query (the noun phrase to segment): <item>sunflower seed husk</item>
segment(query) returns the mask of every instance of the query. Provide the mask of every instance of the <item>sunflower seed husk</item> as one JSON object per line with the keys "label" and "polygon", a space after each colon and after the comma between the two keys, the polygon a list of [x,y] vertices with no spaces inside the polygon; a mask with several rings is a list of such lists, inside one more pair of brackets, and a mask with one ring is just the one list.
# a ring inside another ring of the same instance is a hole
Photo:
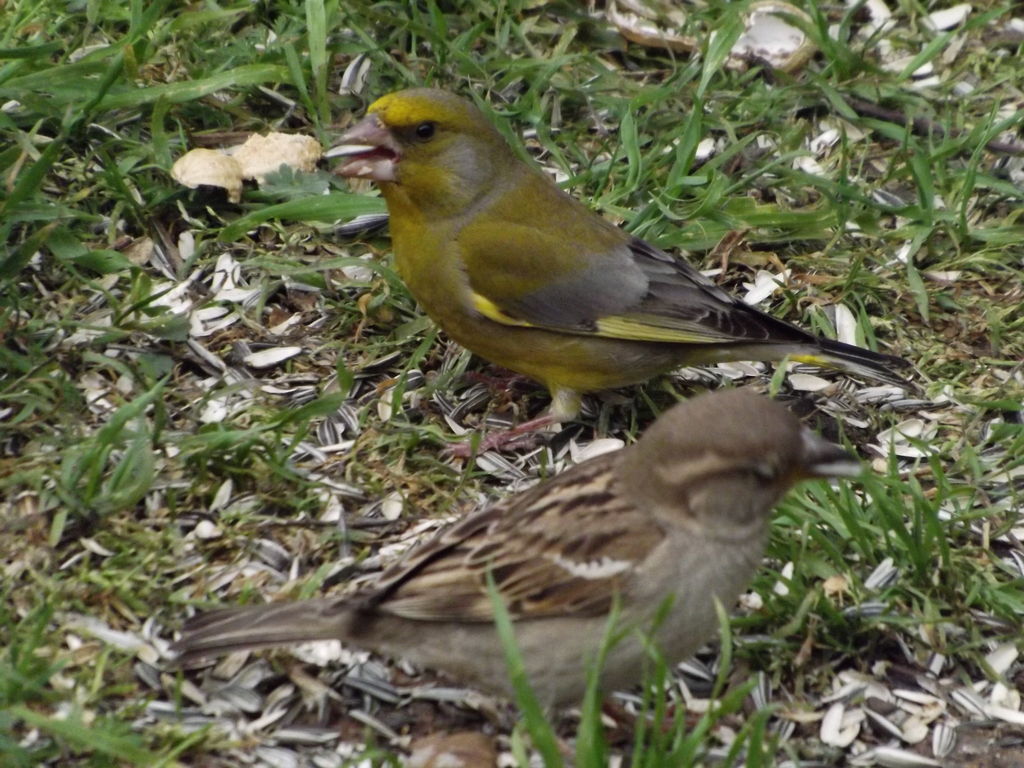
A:
{"label": "sunflower seed husk", "polygon": [[864,756],[870,755],[874,760],[876,764],[888,768],[941,768],[941,763],[935,760],[904,749],[885,746],[878,746],[867,751]]}
{"label": "sunflower seed husk", "polygon": [[937,723],[932,730],[932,749],[933,755],[937,758],[941,758],[945,757],[951,753],[956,745],[957,741],[957,732],[955,728],[942,723]]}
{"label": "sunflower seed husk", "polygon": [[889,736],[902,739],[903,734],[899,726],[895,724],[892,720],[879,713],[874,711],[870,708],[865,708],[864,711],[870,724],[875,727],[875,731],[880,731]]}
{"label": "sunflower seed husk", "polygon": [[1015,662],[1019,656],[1019,651],[1015,642],[1006,642],[999,645],[985,656],[985,661],[996,675],[1003,676]]}
{"label": "sunflower seed husk", "polygon": [[869,591],[879,591],[893,584],[899,575],[899,570],[894,564],[892,557],[887,557],[880,562],[864,582],[864,588]]}

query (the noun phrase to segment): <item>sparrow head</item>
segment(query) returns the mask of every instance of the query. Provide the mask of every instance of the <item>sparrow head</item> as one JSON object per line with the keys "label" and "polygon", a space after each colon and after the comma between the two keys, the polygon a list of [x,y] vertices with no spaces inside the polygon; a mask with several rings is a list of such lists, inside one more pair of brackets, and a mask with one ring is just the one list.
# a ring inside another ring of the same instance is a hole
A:
{"label": "sparrow head", "polygon": [[804,428],[795,416],[778,403],[745,390],[738,389],[705,394],[680,403],[660,417],[631,448],[624,451],[619,470],[622,482],[658,516],[666,516],[678,521],[680,515],[711,533],[741,535],[748,524],[763,525],[772,507],[791,486],[802,479],[854,476],[860,472],[860,463],[848,453]]}
{"label": "sparrow head", "polygon": [[431,206],[460,204],[478,195],[493,181],[497,164],[507,162],[513,155],[505,140],[478,108],[465,99],[439,89],[417,88],[387,94],[369,106],[366,117],[344,134],[336,145],[327,152],[327,157],[345,157],[344,162],[334,171],[341,176],[367,178],[380,182],[389,202],[399,194],[395,186],[424,214],[439,215]]}

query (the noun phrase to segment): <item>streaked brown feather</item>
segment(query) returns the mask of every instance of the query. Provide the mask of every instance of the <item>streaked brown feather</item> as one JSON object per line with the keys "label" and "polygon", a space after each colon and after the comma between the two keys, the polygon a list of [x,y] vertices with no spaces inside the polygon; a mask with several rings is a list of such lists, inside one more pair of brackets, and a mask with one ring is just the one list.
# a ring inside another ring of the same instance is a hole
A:
{"label": "streaked brown feather", "polygon": [[[493,609],[487,590],[487,570],[493,574],[496,586],[513,619],[549,616],[595,616],[607,611],[616,593],[627,590],[634,568],[664,537],[664,532],[652,517],[622,501],[615,470],[619,455],[610,454],[587,463],[578,471],[561,476],[477,514],[454,526],[382,574],[376,583],[379,589],[362,601],[363,608],[411,619],[493,622]],[[588,563],[599,563],[606,560],[631,566],[606,576],[574,573],[564,564],[570,562],[584,572]]]}

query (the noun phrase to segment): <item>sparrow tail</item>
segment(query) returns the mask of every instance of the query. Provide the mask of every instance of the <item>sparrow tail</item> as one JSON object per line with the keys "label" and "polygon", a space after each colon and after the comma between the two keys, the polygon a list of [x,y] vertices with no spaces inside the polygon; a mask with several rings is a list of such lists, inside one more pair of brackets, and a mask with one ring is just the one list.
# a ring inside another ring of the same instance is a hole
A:
{"label": "sparrow tail", "polygon": [[318,640],[339,639],[343,637],[351,612],[341,601],[324,599],[216,610],[195,616],[186,623],[180,639],[172,645],[171,651],[177,655],[179,664],[186,665],[199,659],[220,655],[235,651],[293,644]]}

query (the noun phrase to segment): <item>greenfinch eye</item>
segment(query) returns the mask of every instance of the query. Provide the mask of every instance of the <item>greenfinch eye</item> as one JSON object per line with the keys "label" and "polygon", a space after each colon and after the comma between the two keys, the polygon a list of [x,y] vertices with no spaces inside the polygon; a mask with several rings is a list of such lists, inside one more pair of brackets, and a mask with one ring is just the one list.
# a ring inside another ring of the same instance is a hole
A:
{"label": "greenfinch eye", "polygon": [[427,121],[419,124],[415,130],[416,136],[421,140],[429,140],[435,135],[435,123]]}

